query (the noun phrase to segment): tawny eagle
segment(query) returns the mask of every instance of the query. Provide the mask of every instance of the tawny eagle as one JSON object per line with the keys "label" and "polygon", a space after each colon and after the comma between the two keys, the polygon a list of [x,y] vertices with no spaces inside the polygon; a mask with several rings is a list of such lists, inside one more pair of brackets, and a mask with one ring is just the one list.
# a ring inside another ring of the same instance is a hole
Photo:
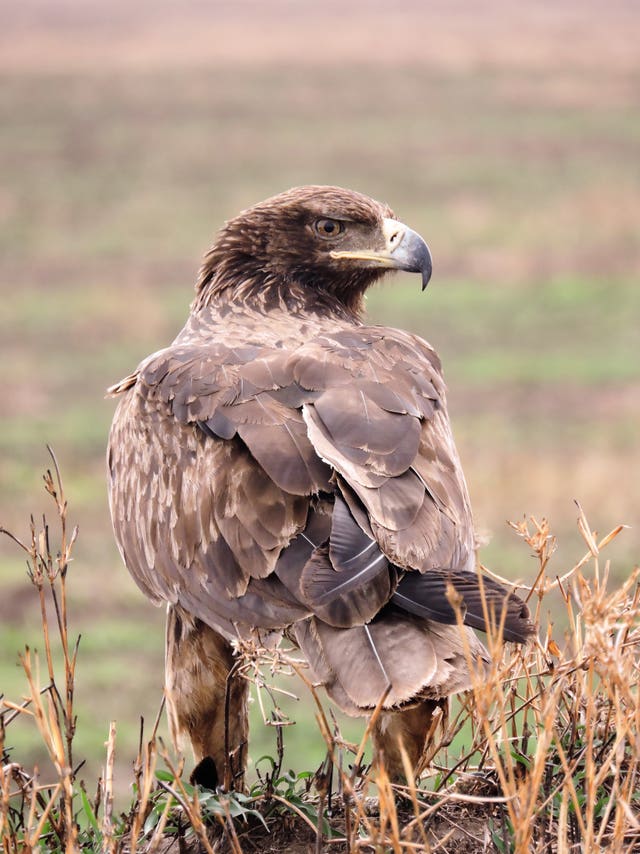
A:
{"label": "tawny eagle", "polygon": [[[402,330],[365,324],[362,303],[367,289],[390,269],[421,273],[424,288],[431,274],[431,257],[424,239],[397,219],[387,205],[338,187],[308,186],[290,190],[246,210],[223,227],[204,259],[187,323],[172,344],[146,358],[134,372],[109,391],[121,397],[110,434],[108,461],[111,514],[123,560],[144,593],[155,603],[168,602],[166,689],[172,734],[189,736],[198,762],[193,779],[213,787],[231,767],[236,786],[242,784],[247,742],[247,681],[227,678],[234,662],[233,639],[286,635],[303,651],[314,678],[347,714],[368,715],[385,693],[384,709],[374,729],[374,744],[393,778],[403,776],[399,739],[415,765],[421,757],[435,704],[471,685],[465,649],[478,661],[487,655],[471,627],[486,629],[480,585],[493,611],[504,609],[504,639],[523,643],[533,631],[525,603],[490,579],[478,580],[470,503],[447,412],[439,358],[427,342]],[[449,583],[460,594],[466,627],[461,631],[447,593]],[[225,694],[230,715],[225,729]]]}

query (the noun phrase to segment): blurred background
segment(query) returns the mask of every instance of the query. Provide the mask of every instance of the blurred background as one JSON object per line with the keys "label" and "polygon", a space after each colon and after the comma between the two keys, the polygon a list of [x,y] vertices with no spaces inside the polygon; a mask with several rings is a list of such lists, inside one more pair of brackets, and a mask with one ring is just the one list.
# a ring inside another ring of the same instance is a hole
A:
{"label": "blurred background", "polygon": [[[219,225],[241,209],[295,184],[335,182],[385,201],[432,245],[435,278],[424,296],[413,276],[396,277],[369,295],[371,321],[402,326],[426,336],[441,354],[450,391],[450,410],[479,528],[489,541],[480,558],[498,574],[532,580],[537,565],[505,522],[530,514],[548,517],[560,543],[551,571],[568,571],[585,550],[576,530],[576,498],[601,535],[620,522],[630,526],[608,551],[618,578],[628,575],[640,552],[640,110],[640,6],[633,0],[532,2],[437,0],[286,2],[36,0],[4,1],[0,44],[0,525],[26,538],[29,513],[51,512],[40,484],[50,442],[58,455],[70,504],[70,520],[81,527],[70,578],[72,632],[82,633],[77,676],[77,758],[87,758],[87,780],[99,773],[110,719],[118,721],[116,784],[126,792],[141,714],[150,725],[161,701],[164,614],[147,603],[122,567],[112,537],[105,492],[104,449],[115,402],[103,399],[105,389],[174,337],[186,317],[199,262]],[[0,693],[17,702],[26,687],[17,654],[26,644],[41,647],[38,602],[19,551],[4,537],[0,542]],[[286,731],[285,747],[298,764],[312,769],[325,752],[319,738],[300,725]],[[16,759],[41,762],[33,729],[26,721],[10,728]],[[272,736],[255,716],[253,756],[274,752]],[[304,723],[312,713],[301,705],[292,714]]]}

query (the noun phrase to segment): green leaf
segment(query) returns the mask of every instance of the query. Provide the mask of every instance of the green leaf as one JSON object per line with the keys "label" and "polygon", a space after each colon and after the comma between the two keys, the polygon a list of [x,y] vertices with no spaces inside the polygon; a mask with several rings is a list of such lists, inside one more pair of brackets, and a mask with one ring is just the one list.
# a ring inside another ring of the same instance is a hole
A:
{"label": "green leaf", "polygon": [[174,775],[167,771],[161,770],[157,770],[155,773],[156,779],[157,779],[163,782],[174,782]]}
{"label": "green leaf", "polygon": [[515,762],[522,766],[528,770],[530,770],[532,766],[531,760],[528,757],[516,750],[512,750],[511,755]]}
{"label": "green leaf", "polygon": [[149,814],[144,824],[143,830],[143,834],[145,836],[153,831],[159,822],[162,811],[156,807]]}
{"label": "green leaf", "polygon": [[94,831],[99,841],[103,838],[93,809],[90,803],[87,795],[84,789],[80,787],[80,793],[83,809],[84,812],[91,827]]}

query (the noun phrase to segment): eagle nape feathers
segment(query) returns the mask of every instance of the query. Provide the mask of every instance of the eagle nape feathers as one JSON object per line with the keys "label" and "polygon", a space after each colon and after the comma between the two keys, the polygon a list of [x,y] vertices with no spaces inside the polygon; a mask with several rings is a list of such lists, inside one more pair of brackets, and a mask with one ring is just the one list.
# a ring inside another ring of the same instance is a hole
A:
{"label": "eagle nape feathers", "polygon": [[[504,639],[524,644],[534,631],[526,604],[513,592],[477,572],[470,503],[447,412],[440,361],[428,342],[405,331],[366,324],[363,315],[364,294],[383,274],[397,269],[421,274],[423,289],[431,276],[431,257],[424,239],[397,219],[387,206],[358,193],[335,187],[311,186],[294,189],[260,203],[225,224],[204,259],[187,323],[172,344],[143,360],[136,371],[109,390],[119,399],[107,449],[110,505],[116,538],[125,564],[144,593],[156,604],[167,603],[166,691],[172,735],[189,737],[198,763],[193,779],[206,785],[243,785],[248,733],[246,680],[229,675],[234,665],[233,639],[253,637],[270,644],[286,634],[304,653],[313,677],[349,715],[368,715],[384,696],[383,711],[374,729],[374,747],[393,779],[404,777],[400,741],[416,767],[423,752],[434,709],[452,694],[470,688],[469,656],[482,667],[489,657],[473,629],[485,629],[488,614],[501,624]],[[463,628],[450,601],[451,586],[460,597]],[[230,714],[225,725],[225,691]]]}

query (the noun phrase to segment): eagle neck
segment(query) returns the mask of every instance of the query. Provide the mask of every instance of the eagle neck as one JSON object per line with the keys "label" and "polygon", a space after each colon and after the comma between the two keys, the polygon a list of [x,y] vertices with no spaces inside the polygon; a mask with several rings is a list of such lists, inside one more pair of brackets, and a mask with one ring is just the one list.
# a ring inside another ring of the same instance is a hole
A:
{"label": "eagle neck", "polygon": [[320,286],[316,286],[312,283],[304,284],[293,278],[273,275],[262,271],[247,276],[242,270],[235,270],[230,274],[218,269],[209,276],[201,274],[196,287],[196,297],[191,307],[194,314],[210,306],[222,308],[226,305],[248,309],[265,315],[275,310],[284,310],[290,314],[331,316],[344,321],[360,324],[364,310],[363,294],[355,291],[347,302]]}

